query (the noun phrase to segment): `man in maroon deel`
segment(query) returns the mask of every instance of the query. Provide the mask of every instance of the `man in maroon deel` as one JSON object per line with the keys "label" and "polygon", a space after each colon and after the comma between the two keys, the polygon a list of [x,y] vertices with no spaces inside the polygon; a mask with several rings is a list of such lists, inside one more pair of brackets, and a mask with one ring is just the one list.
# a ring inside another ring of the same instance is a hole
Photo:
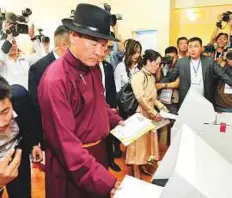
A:
{"label": "man in maroon deel", "polygon": [[118,115],[107,106],[104,96],[104,90],[101,79],[101,72],[99,66],[97,66],[100,57],[104,56],[108,40],[115,40],[110,33],[110,15],[104,10],[98,7],[88,4],[79,4],[76,9],[74,19],[63,19],[62,22],[71,32],[70,37],[70,45],[69,49],[64,56],[58,59],[50,65],[43,76],[38,89],[38,97],[42,115],[43,126],[45,131],[46,153],[46,166],[45,170],[46,178],[46,198],[93,198],[108,197],[115,192],[118,187],[118,183],[115,178],[107,171],[108,166],[105,139],[108,135],[110,128],[123,123]]}

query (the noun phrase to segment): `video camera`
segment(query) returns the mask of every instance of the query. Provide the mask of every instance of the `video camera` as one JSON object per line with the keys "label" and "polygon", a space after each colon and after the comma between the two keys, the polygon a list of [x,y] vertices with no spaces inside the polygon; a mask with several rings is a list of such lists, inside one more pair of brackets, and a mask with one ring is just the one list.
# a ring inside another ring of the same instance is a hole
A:
{"label": "video camera", "polygon": [[219,20],[216,25],[218,28],[222,29],[222,22],[224,22],[228,23],[232,18],[232,12],[230,11],[226,11],[228,12],[223,13],[220,15],[219,16]]}
{"label": "video camera", "polygon": [[170,56],[166,56],[161,58],[161,64],[163,65],[167,65],[165,64],[171,65],[173,62],[173,58]]}
{"label": "video camera", "polygon": [[122,20],[122,15],[120,14],[111,14],[111,6],[109,4],[105,3],[104,3],[104,8],[111,16],[111,26],[115,26],[117,22],[117,20]]}
{"label": "video camera", "polygon": [[37,35],[31,40],[36,40],[37,39],[41,42],[45,43],[49,43],[50,42],[50,38],[49,37],[44,35],[43,33],[42,35],[43,29],[38,29],[39,35]]}
{"label": "video camera", "polygon": [[32,13],[32,11],[28,8],[24,9],[26,10],[22,10],[22,15],[17,15],[11,12],[8,12],[2,13],[0,9],[0,23],[1,27],[0,28],[2,28],[2,25],[1,25],[4,20],[8,21],[8,22],[13,25],[4,33],[8,34],[12,33],[14,37],[19,35],[20,34],[28,34],[28,25],[25,23],[28,23],[29,19],[29,17]]}

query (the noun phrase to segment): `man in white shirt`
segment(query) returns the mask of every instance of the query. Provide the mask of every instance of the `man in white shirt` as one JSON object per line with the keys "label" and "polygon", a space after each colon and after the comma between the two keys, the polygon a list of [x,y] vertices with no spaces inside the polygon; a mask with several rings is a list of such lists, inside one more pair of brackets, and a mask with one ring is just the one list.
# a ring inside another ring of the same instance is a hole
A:
{"label": "man in white shirt", "polygon": [[[5,40],[1,40],[0,43],[0,75],[7,79],[7,80],[11,86],[13,84],[17,84],[21,85],[27,89],[28,89],[28,71],[31,65],[33,64],[40,58],[44,55],[43,50],[40,44],[37,40],[33,41],[34,47],[36,51],[34,54],[27,55],[23,54],[20,50],[17,45],[17,43],[12,31],[8,31],[12,28],[12,23],[8,21],[4,21],[3,26],[5,30],[5,32],[8,32],[7,37]],[[33,28],[30,28],[29,36],[32,38],[34,37],[34,32]]]}

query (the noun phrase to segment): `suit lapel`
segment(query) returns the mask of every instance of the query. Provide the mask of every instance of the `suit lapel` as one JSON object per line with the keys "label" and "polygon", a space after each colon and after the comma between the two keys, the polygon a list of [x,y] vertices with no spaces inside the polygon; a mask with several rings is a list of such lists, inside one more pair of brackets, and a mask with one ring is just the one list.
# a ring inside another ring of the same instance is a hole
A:
{"label": "suit lapel", "polygon": [[201,60],[202,72],[203,78],[203,82],[205,82],[205,80],[207,69],[207,62],[205,58],[201,56]]}
{"label": "suit lapel", "polygon": [[52,62],[57,59],[55,57],[52,50],[49,55],[50,62]]}
{"label": "suit lapel", "polygon": [[190,62],[190,58],[186,58],[186,62],[187,61],[185,65],[185,70],[186,78],[189,82],[191,85],[191,79],[190,66],[191,68]]}

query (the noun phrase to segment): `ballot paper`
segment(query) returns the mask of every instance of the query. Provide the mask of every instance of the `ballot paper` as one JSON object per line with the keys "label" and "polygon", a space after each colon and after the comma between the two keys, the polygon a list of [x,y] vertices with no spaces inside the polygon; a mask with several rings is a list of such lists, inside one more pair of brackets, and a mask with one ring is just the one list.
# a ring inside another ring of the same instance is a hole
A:
{"label": "ballot paper", "polygon": [[124,179],[119,190],[117,190],[115,195],[114,198],[137,198],[159,198],[163,188],[152,184],[135,178],[127,175]]}
{"label": "ballot paper", "polygon": [[158,122],[154,122],[149,119],[145,117],[140,113],[136,113],[130,117],[125,121],[125,126],[121,126],[121,125],[115,127],[111,132],[111,134],[115,136],[118,139],[126,146],[127,146],[133,142],[146,133],[152,130],[156,130],[170,123],[170,121],[168,120],[162,119],[162,120]]}
{"label": "ballot paper", "polygon": [[169,119],[176,120],[177,116],[178,115],[173,114],[163,111],[161,111],[160,114],[161,117],[167,119]]}

